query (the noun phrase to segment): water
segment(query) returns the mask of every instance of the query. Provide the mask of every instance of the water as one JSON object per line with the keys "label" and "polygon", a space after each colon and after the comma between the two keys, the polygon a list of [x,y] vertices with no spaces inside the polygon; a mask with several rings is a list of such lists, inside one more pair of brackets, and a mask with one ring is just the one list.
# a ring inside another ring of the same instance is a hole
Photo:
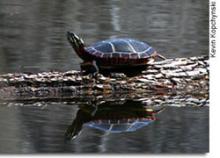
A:
{"label": "water", "polygon": [[[0,73],[19,72],[39,72],[52,70],[67,71],[65,70],[75,69],[79,70],[79,64],[81,61],[73,51],[66,39],[66,31],[73,31],[81,36],[88,45],[99,40],[116,37],[131,37],[147,42],[157,49],[160,53],[169,58],[195,56],[208,54],[208,1],[180,0],[171,0],[167,1],[159,0],[137,0],[117,1],[119,0],[100,1],[96,0],[92,1],[80,0],[58,0],[54,1],[34,0],[25,1],[15,0],[0,0]],[[136,131],[128,133],[121,133],[107,134],[99,130],[87,127],[83,127],[81,134],[75,139],[71,141],[64,140],[65,131],[71,124],[80,106],[72,103],[67,104],[47,102],[43,107],[41,103],[30,103],[25,106],[21,106],[14,104],[4,105],[0,103],[0,153],[32,153],[45,152],[98,153],[102,152],[121,153],[135,152],[136,153],[156,153],[165,152],[174,153],[176,152],[181,153],[208,152],[208,137],[209,133],[208,126],[208,107],[198,108],[187,108],[167,107],[164,111],[157,115],[157,120],[146,126]],[[136,102],[134,106],[139,105]]]}
{"label": "water", "polygon": [[[76,117],[79,107],[76,103],[53,103],[44,104],[40,103],[36,104],[25,104],[25,106],[5,105],[1,105],[0,118],[1,131],[0,138],[0,153],[43,153],[47,152],[52,153],[56,152],[65,153],[146,153],[203,153],[208,151],[208,135],[209,131],[208,122],[208,107],[198,108],[189,108],[167,107],[161,112],[156,115],[156,120],[147,125],[132,132],[111,133],[102,131],[94,128],[89,127],[84,124],[80,134],[73,140],[65,140],[65,134],[68,128]],[[141,105],[132,103],[134,108]]]}
{"label": "water", "polygon": [[35,72],[53,70],[58,70],[62,71],[72,69],[79,69],[79,64],[81,61],[73,51],[66,39],[66,31],[73,31],[82,37],[87,45],[103,39],[114,37],[131,37],[148,42],[162,54],[168,58],[194,56],[208,54],[208,2],[204,1],[184,0],[186,1],[176,0],[172,0],[164,2],[163,0],[138,0],[134,1],[130,0],[123,2],[116,0],[103,1],[67,0],[46,1],[42,0],[16,1],[18,0],[1,0],[0,5],[0,72],[4,73],[9,72],[28,71]]}

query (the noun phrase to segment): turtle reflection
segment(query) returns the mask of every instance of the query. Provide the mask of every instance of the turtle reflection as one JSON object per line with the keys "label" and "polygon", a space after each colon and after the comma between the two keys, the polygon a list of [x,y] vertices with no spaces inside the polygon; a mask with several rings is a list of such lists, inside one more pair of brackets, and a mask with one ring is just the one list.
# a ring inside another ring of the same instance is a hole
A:
{"label": "turtle reflection", "polygon": [[97,107],[89,105],[84,105],[80,106],[75,118],[72,123],[68,128],[66,131],[65,135],[66,139],[72,139],[77,137],[81,131],[84,125],[85,126],[93,128],[109,133],[113,133],[132,132],[137,130],[145,126],[146,126],[155,120],[155,114],[159,112],[164,108],[160,107],[152,107],[146,106],[136,101],[126,101],[122,104],[123,103],[111,102],[106,102],[101,104]]}

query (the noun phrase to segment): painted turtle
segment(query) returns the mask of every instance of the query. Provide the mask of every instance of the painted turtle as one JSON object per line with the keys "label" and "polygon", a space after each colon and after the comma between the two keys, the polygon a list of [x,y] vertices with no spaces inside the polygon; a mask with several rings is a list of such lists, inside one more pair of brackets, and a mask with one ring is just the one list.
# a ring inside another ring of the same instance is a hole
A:
{"label": "painted turtle", "polygon": [[128,38],[120,38],[110,39],[98,42],[88,47],[85,47],[83,40],[80,38],[75,34],[71,32],[67,32],[67,38],[70,43],[75,51],[78,55],[84,62],[80,65],[83,70],[83,66],[89,65],[93,65],[95,69],[95,71],[104,70],[110,70],[110,71],[115,69],[124,70],[127,68],[135,68],[144,67],[151,61],[153,61],[158,57],[162,59],[166,59],[162,55],[158,54],[156,50],[147,44],[143,42],[134,39]]}

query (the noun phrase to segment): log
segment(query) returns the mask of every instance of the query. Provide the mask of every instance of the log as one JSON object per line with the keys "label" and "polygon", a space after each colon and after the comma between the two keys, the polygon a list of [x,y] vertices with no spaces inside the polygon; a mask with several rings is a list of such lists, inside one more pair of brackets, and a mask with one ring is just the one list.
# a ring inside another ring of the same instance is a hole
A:
{"label": "log", "polygon": [[142,71],[139,75],[129,77],[122,73],[113,73],[108,76],[103,76],[101,73],[94,76],[90,74],[88,75],[84,75],[79,71],[73,70],[65,72],[59,72],[55,71],[36,73],[9,73],[0,75],[0,100],[6,101],[43,100],[63,100],[68,99],[77,100],[101,96],[106,99],[112,99],[116,97],[123,98],[125,95],[127,100],[133,98],[140,99],[147,96],[148,99],[153,96],[174,96],[180,95],[185,96],[189,95],[195,98],[194,96],[203,96],[199,99],[208,101],[209,81],[209,65],[208,56],[200,56],[198,57],[168,59],[151,63],[147,66],[146,70]]}

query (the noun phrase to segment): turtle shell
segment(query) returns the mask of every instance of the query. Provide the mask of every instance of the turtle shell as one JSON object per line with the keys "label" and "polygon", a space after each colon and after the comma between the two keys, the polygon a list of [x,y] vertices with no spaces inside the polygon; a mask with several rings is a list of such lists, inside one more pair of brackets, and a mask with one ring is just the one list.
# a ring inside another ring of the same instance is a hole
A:
{"label": "turtle shell", "polygon": [[102,65],[110,65],[112,64],[117,65],[121,65],[142,64],[146,64],[150,56],[156,53],[155,49],[143,42],[134,39],[126,38],[118,38],[116,39],[112,39],[106,40],[96,43],[92,45],[86,49],[89,54],[94,57],[94,59],[100,63]]}
{"label": "turtle shell", "polygon": [[94,121],[89,122],[85,124],[87,126],[91,128],[94,128],[105,132],[114,133],[131,132],[133,132],[145,126],[146,126],[154,120],[150,119],[144,118],[142,119],[135,119],[121,120],[117,120],[117,122],[112,120],[108,120]]}

